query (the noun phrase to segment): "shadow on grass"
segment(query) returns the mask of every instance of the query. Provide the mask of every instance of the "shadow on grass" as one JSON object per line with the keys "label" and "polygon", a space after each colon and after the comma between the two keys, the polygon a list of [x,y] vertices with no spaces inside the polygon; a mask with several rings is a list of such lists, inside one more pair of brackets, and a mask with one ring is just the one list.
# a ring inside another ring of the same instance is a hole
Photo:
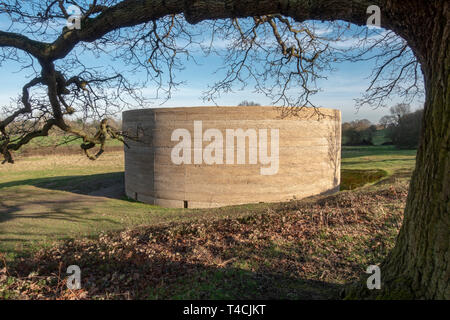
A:
{"label": "shadow on grass", "polygon": [[[86,220],[86,215],[93,213],[85,199],[78,199],[76,196],[67,198],[52,200],[43,200],[40,198],[37,200],[30,200],[30,197],[37,196],[40,194],[33,191],[33,194],[15,195],[14,200],[14,204],[7,204],[6,201],[0,200],[0,223],[12,219],[16,217],[33,219],[54,220],[60,220],[68,222],[79,222],[82,220]],[[105,218],[90,218],[87,220],[95,222],[105,222],[117,224],[119,222]],[[29,208],[33,209],[30,213],[26,213]]]}
{"label": "shadow on grass", "polygon": [[282,299],[297,300],[315,300],[338,299],[344,285],[321,281],[304,279],[279,272],[275,273],[270,272],[266,273],[251,271],[233,267],[220,268],[202,265],[193,265],[186,268],[196,267],[196,271],[188,274],[167,275],[164,280],[147,287],[138,297],[142,299],[197,300],[278,300]]}
{"label": "shadow on grass", "polygon": [[341,190],[352,190],[363,186],[366,184],[375,182],[380,180],[388,175],[387,171],[381,170],[357,170],[343,169],[341,172]]}
{"label": "shadow on grass", "polygon": [[105,173],[104,174],[61,176],[41,178],[30,179],[14,181],[4,183],[0,183],[0,189],[4,188],[29,185],[41,188],[52,190],[66,191],[79,194],[105,197],[110,198],[119,199],[125,196],[124,187],[124,171],[119,172]]}
{"label": "shadow on grass", "polygon": [[102,255],[97,252],[87,255],[83,252],[78,252],[81,256],[74,257],[75,251],[69,250],[66,255],[56,258],[52,256],[45,256],[28,263],[24,260],[10,269],[23,277],[34,271],[38,271],[40,276],[51,276],[57,274],[59,269],[66,270],[67,266],[76,261],[84,275],[80,286],[89,293],[87,298],[100,297],[108,297],[108,299],[127,298],[135,299],[204,300],[217,300],[221,299],[232,300],[264,300],[269,299],[314,300],[339,299],[342,290],[345,285],[317,280],[304,279],[300,276],[290,274],[285,270],[279,270],[274,266],[263,271],[259,270],[251,271],[233,265],[215,266],[207,263],[173,259],[159,256],[150,257],[136,254],[127,258],[123,256]]}
{"label": "shadow on grass", "polygon": [[121,222],[107,217],[107,216],[97,214],[93,209],[96,203],[95,198],[91,201],[89,198],[72,195],[49,199],[48,194],[45,190],[37,189],[32,189],[19,193],[15,190],[8,190],[2,194],[2,198],[0,201],[0,250],[6,253],[15,253],[14,245],[18,244],[25,245],[50,239],[60,239],[73,236],[85,230],[90,230],[97,225],[119,226]]}

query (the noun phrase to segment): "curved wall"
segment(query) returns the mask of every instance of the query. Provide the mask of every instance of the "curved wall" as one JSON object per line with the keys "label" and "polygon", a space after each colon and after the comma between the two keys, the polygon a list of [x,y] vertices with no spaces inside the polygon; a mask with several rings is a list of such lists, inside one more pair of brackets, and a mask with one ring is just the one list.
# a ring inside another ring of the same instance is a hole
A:
{"label": "curved wall", "polygon": [[[340,182],[341,118],[340,111],[320,108],[320,120],[314,110],[308,109],[291,110],[279,107],[188,107],[180,108],[148,109],[125,111],[123,115],[123,129],[129,136],[138,137],[138,141],[126,140],[130,147],[125,149],[125,186],[127,196],[142,202],[168,207],[181,207],[198,208],[262,202],[276,202],[338,191]],[[245,133],[249,135],[240,141],[234,138],[233,133]],[[238,153],[241,157],[238,164]]]}

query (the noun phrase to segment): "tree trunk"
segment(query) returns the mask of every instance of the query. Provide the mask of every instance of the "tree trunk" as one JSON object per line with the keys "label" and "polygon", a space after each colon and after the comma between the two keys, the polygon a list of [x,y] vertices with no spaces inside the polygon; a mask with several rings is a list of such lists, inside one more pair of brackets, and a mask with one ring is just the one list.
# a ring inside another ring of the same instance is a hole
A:
{"label": "tree trunk", "polygon": [[442,11],[427,21],[417,22],[421,29],[422,40],[416,30],[412,47],[421,61],[425,82],[426,97],[423,124],[416,165],[411,182],[405,210],[404,220],[395,247],[381,267],[382,290],[368,290],[364,281],[346,291],[348,298],[422,299],[450,299],[450,253],[449,249],[450,237],[450,112],[449,86],[450,53],[448,6],[443,0]]}
{"label": "tree trunk", "polygon": [[444,59],[436,62],[436,66],[425,75],[426,89],[427,94],[421,142],[417,156],[416,168],[413,174],[406,206],[404,221],[395,248],[382,268],[387,277],[393,275],[393,279],[385,278],[399,284],[395,288],[398,293],[411,291],[411,298],[450,299],[450,253],[449,249],[450,235],[450,143],[449,134],[450,130],[449,85],[449,55]]}
{"label": "tree trunk", "polygon": [[[380,0],[375,2],[381,7],[383,27],[392,30],[405,39],[420,61],[425,79],[426,99],[420,146],[418,150],[416,166],[411,182],[403,223],[395,247],[381,267],[382,290],[368,290],[365,281],[348,291],[350,297],[362,297],[428,299],[450,299],[449,285],[450,265],[449,243],[450,239],[450,218],[449,214],[450,196],[450,109],[449,104],[450,34],[450,1],[434,0]],[[277,1],[261,1],[251,6],[252,1],[229,2],[239,3],[231,13],[239,12],[245,16],[252,10],[264,12],[280,12],[300,21],[308,19],[317,19],[330,20],[341,19],[360,25],[364,24],[367,18],[365,14],[369,1],[318,1],[280,1],[277,8],[272,8]],[[187,10],[187,19],[192,22],[197,22],[210,17],[212,11],[209,0],[196,0],[192,10]],[[230,15],[226,11],[227,6],[219,7],[217,17],[225,17]]]}

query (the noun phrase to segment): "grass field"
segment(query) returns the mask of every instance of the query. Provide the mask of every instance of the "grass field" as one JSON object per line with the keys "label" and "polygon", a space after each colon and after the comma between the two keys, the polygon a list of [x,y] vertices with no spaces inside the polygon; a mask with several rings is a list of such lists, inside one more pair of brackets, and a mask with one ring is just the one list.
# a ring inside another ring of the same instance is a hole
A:
{"label": "grass field", "polygon": [[[91,161],[80,155],[41,157],[28,157],[20,159],[16,164],[0,166],[0,252],[5,252],[9,258],[43,245],[48,245],[56,240],[97,235],[101,232],[141,225],[152,225],[180,221],[193,221],[200,218],[219,218],[227,216],[240,216],[250,212],[246,208],[251,208],[251,213],[266,205],[237,206],[232,208],[209,210],[195,210],[169,209],[143,204],[126,199],[123,195],[123,165],[123,153],[106,153],[96,161]],[[110,190],[111,186],[120,190]]]}
{"label": "grass field", "polygon": [[[71,136],[53,135],[49,135],[51,136],[37,137],[35,138],[27,144],[23,146],[20,150],[29,149],[33,149],[45,147],[57,148],[63,146],[70,146],[79,147],[82,142],[81,138]],[[106,144],[110,146],[121,146],[122,144],[119,140],[108,139]]]}
{"label": "grass field", "polygon": [[[136,284],[143,268],[154,262],[166,267],[153,270],[155,274],[165,274],[167,280],[148,279],[153,286],[132,290],[131,297],[152,298],[261,298],[274,297],[297,298],[322,298],[334,296],[342,283],[354,279],[362,265],[382,259],[391,246],[398,228],[407,188],[408,178],[415,163],[415,151],[397,150],[393,146],[344,147],[342,153],[342,180],[348,184],[350,189],[384,178],[386,184],[365,187],[351,192],[342,192],[324,203],[317,200],[292,202],[285,204],[256,204],[213,209],[167,209],[130,201],[123,197],[123,153],[110,151],[96,161],[90,161],[79,155],[40,157],[21,157],[16,164],[0,166],[0,252],[4,252],[8,263],[16,264],[17,278],[4,278],[4,297],[20,296],[25,293],[17,288],[26,272],[34,272],[50,277],[37,294],[63,297],[68,292],[44,292],[53,278],[57,262],[65,264],[76,258],[87,268],[93,268],[93,264],[102,266],[98,277],[112,276],[106,283],[118,283],[109,297],[99,279],[98,288],[79,294],[101,298],[123,297],[130,284]],[[43,280],[41,276],[22,281],[31,285]],[[275,287],[270,296],[262,294],[269,285]],[[32,267],[40,264],[44,267],[36,271]],[[61,247],[53,245],[55,241],[62,243]],[[367,252],[366,243],[373,245]],[[124,275],[129,266],[132,270]],[[277,265],[283,273],[277,272]],[[341,205],[349,202],[353,205]]]}
{"label": "grass field", "polygon": [[410,175],[415,164],[415,160],[416,150],[399,150],[392,146],[369,146],[355,147],[343,146],[342,151],[341,176],[341,190],[350,190],[363,185],[369,182],[373,182],[396,174]]}
{"label": "grass field", "polygon": [[[56,136],[37,137],[29,143],[25,145],[15,152],[15,156],[41,156],[56,155],[67,154],[65,155],[74,154],[80,154],[81,152],[80,146],[83,141],[79,138],[75,139],[75,137],[55,135]],[[110,151],[121,151],[123,148],[123,143],[117,140],[107,139],[105,146],[105,150]]]}

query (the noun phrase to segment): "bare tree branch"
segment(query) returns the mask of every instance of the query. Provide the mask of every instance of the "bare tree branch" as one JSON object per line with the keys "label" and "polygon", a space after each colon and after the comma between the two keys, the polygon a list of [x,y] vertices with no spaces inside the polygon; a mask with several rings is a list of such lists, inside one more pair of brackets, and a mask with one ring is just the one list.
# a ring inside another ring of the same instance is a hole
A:
{"label": "bare tree branch", "polygon": [[[12,24],[4,31],[0,31],[0,63],[12,60],[33,71],[35,78],[23,87],[19,104],[5,109],[5,117],[0,123],[1,150],[5,158],[11,159],[10,150],[16,150],[38,136],[46,136],[53,127],[83,139],[82,148],[91,159],[97,158],[103,151],[106,137],[121,139],[126,133],[113,131],[106,119],[134,102],[143,106],[146,100],[138,90],[150,84],[155,85],[155,96],[170,99],[172,90],[181,83],[176,81],[175,72],[184,68],[181,58],[196,60],[191,53],[194,45],[204,48],[204,53],[211,53],[214,40],[206,50],[202,45],[202,28],[211,27],[211,39],[219,39],[229,43],[224,62],[225,77],[213,85],[205,94],[205,99],[213,100],[222,94],[231,91],[238,84],[242,89],[252,80],[255,84],[255,90],[266,95],[292,112],[308,106],[316,107],[310,98],[319,91],[315,81],[325,78],[324,73],[332,70],[332,63],[340,59],[368,59],[365,52],[351,58],[345,56],[345,52],[336,49],[333,44],[343,39],[346,29],[342,21],[362,26],[367,22],[366,8],[371,4],[388,5],[383,1],[343,0],[292,1],[247,0],[235,1],[191,0],[187,1],[165,0],[144,1],[140,0],[30,0],[26,6],[15,0],[5,0],[0,5],[0,17],[8,17]],[[402,51],[395,48],[387,53],[391,55],[375,72],[370,89],[372,93],[363,100],[362,104],[384,99],[393,93],[413,71],[415,81],[404,88],[405,95],[420,87],[420,74],[417,70],[419,63],[415,60],[402,65],[404,54],[410,52],[403,41]],[[87,52],[92,55],[122,61],[129,70],[119,71],[108,65],[88,66],[80,57]],[[75,116],[102,120],[96,134],[74,127],[68,119]],[[68,5],[76,5],[81,11],[81,29],[69,30],[63,23],[70,15]],[[383,17],[383,26],[396,31],[400,35],[405,32],[387,10]],[[327,20],[333,31],[326,35],[311,20]],[[147,77],[144,81],[128,82],[127,75],[144,72]],[[101,150],[95,154],[88,152],[97,144]],[[388,70],[397,74],[388,79],[384,76]],[[367,46],[374,49],[387,41]],[[387,55],[371,57],[378,60]],[[200,29],[196,29],[194,24],[199,24]],[[388,84],[380,85],[381,80]]]}

